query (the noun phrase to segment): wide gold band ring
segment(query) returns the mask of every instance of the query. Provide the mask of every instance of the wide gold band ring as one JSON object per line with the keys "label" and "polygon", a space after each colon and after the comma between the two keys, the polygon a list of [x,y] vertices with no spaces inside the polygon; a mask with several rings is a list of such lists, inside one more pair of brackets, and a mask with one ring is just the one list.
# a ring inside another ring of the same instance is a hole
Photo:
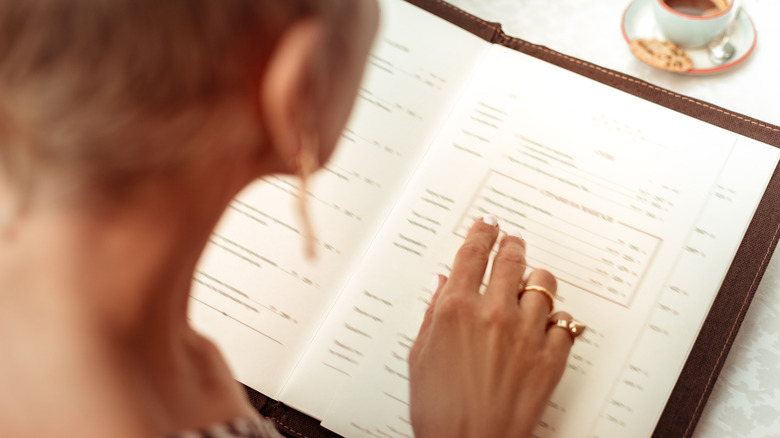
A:
{"label": "wide gold band ring", "polygon": [[572,339],[572,341],[579,336],[586,330],[587,326],[584,324],[575,320],[557,319],[553,319],[548,322],[548,329],[554,327],[559,327],[564,329],[568,331]]}
{"label": "wide gold band ring", "polygon": [[518,299],[520,299],[523,293],[530,291],[539,292],[546,296],[549,302],[550,313],[554,308],[554,298],[552,293],[547,289],[541,286],[535,285],[528,285],[523,288],[519,294]]}

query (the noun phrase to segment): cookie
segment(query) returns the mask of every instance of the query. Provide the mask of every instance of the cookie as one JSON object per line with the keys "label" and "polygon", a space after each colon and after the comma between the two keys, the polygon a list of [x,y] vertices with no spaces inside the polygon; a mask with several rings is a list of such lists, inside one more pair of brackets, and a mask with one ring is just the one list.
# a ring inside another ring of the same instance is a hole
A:
{"label": "cookie", "polygon": [[681,47],[671,42],[656,39],[638,38],[631,41],[630,48],[633,54],[642,61],[652,66],[674,72],[683,72],[692,69],[692,61]]}

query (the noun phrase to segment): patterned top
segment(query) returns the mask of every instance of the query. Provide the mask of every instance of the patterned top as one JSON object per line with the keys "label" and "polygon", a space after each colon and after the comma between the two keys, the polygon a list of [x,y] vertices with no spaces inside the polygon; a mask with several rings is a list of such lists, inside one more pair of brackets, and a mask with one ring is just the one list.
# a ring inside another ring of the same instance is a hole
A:
{"label": "patterned top", "polygon": [[234,420],[230,422],[215,424],[201,430],[184,431],[179,433],[167,436],[166,438],[284,438],[279,433],[270,420],[260,417],[255,418],[242,418]]}

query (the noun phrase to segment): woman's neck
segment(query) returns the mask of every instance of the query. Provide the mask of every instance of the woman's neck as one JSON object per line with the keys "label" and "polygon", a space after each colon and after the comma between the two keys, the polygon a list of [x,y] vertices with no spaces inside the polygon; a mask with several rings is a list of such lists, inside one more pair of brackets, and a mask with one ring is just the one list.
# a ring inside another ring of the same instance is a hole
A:
{"label": "woman's neck", "polygon": [[[216,349],[187,325],[187,310],[192,273],[220,213],[235,193],[208,187],[192,200],[174,186],[166,196],[156,186],[154,192],[141,193],[113,212],[53,207],[30,208],[0,235],[0,335],[0,350],[14,352],[15,361],[0,363],[0,387],[13,388],[28,405],[26,411],[42,416],[51,395],[70,404],[74,412],[60,423],[75,422],[83,408],[104,409],[105,417],[118,427],[142,427],[145,434],[158,434],[186,426],[193,427],[242,415],[251,415],[251,411]],[[18,410],[2,405],[8,393],[0,400],[0,425]],[[36,390],[36,386],[55,388],[63,394]],[[47,426],[32,416],[39,427]]]}

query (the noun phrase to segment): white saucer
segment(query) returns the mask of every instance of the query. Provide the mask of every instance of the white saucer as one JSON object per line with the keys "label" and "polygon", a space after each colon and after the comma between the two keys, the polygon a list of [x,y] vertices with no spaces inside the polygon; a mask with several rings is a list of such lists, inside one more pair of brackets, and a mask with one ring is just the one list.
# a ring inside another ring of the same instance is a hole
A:
{"label": "white saucer", "polygon": [[[709,60],[707,48],[685,48],[686,52],[693,62],[693,68],[681,74],[697,75],[710,74],[730,69],[742,63],[752,52],[756,43],[756,31],[752,22],[743,9],[739,11],[738,15],[730,30],[729,35],[730,42],[735,46],[736,51],[731,61],[718,65]],[[627,8],[624,13],[621,27],[623,36],[627,43],[636,38],[656,38],[660,40],[664,39],[656,24],[653,14],[652,5],[653,0],[634,0]]]}

